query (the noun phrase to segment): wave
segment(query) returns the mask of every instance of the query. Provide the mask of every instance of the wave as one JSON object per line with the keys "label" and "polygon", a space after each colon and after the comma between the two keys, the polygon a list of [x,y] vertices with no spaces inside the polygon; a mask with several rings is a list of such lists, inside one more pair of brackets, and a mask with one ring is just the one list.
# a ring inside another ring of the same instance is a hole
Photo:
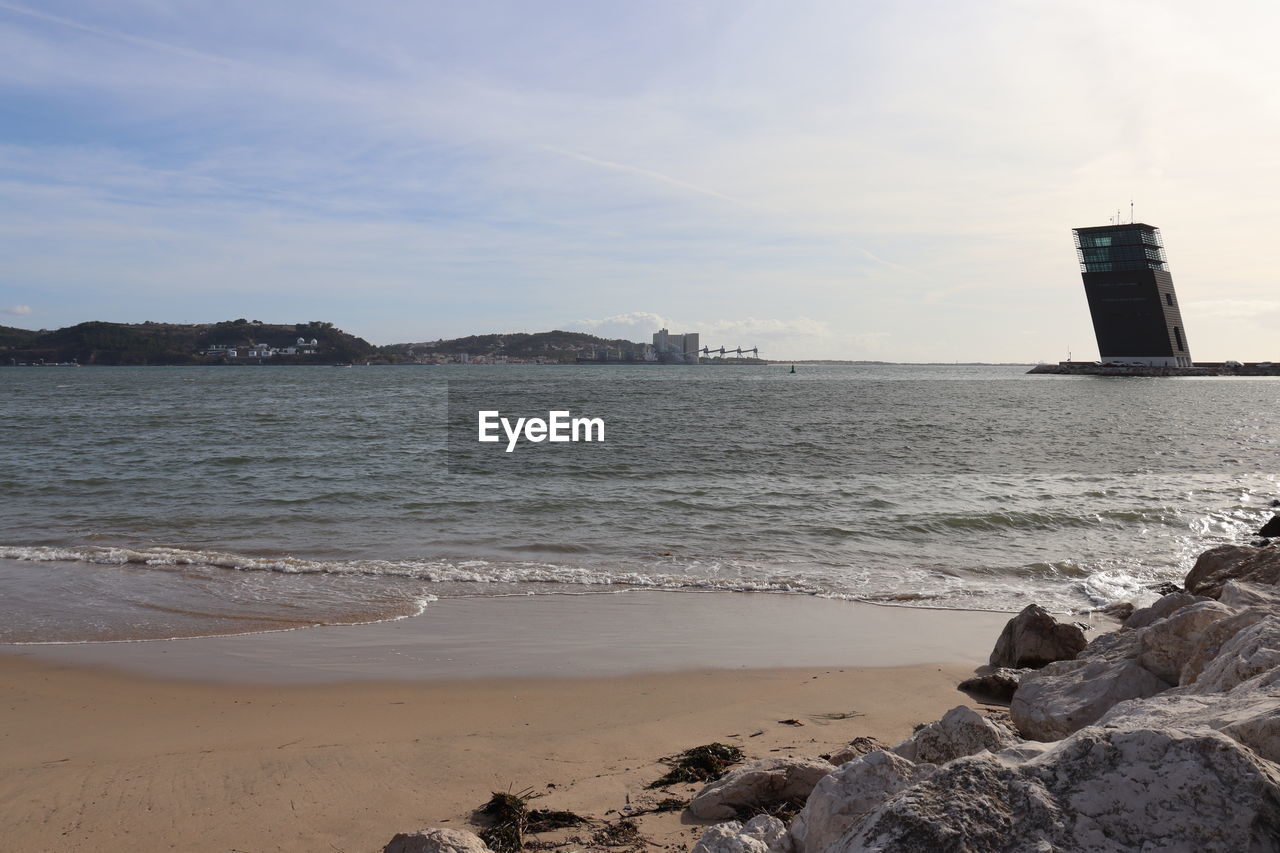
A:
{"label": "wave", "polygon": [[992,532],[1011,530],[1043,530],[1048,531],[1113,525],[1117,526],[1176,525],[1184,523],[1173,508],[1162,507],[1154,510],[1105,510],[1098,512],[1071,513],[1067,512],[1005,511],[966,514],[913,516],[911,521],[901,524],[898,529],[914,533]]}
{"label": "wave", "polygon": [[[224,613],[213,613],[141,603],[139,607],[156,611],[201,617],[224,623],[227,629],[210,633],[190,632],[166,633],[156,636],[129,636],[42,640],[0,639],[1,644],[19,646],[90,645],[113,643],[146,643],[179,640],[207,639],[217,637],[281,633],[322,626],[345,627],[399,621],[423,615],[430,604],[439,600],[436,596],[424,594],[414,600],[409,611],[370,618],[325,620],[311,620],[268,617],[249,617]],[[267,627],[246,628],[244,623],[263,622]],[[138,629],[135,624],[120,632],[127,635]]]}
{"label": "wave", "polygon": [[[202,567],[244,572],[272,572],[294,575],[321,574],[395,577],[434,583],[519,584],[565,584],[599,586],[620,586],[666,589],[700,589],[738,591],[771,591],[822,594],[828,590],[788,579],[760,579],[696,576],[662,572],[649,573],[527,561],[496,562],[484,559],[446,560],[315,560],[289,556],[251,556],[227,552],[166,547],[127,548],[102,546],[26,546],[0,545],[0,559],[36,562],[76,562],[101,565],[142,565],[163,569]],[[552,548],[564,553],[570,548]]]}
{"label": "wave", "polygon": [[[197,572],[212,579],[226,573],[264,573],[300,577],[319,575],[429,584],[412,592],[417,614],[438,597],[561,594],[588,587],[593,591],[648,590],[787,593],[880,604],[966,610],[1017,611],[1031,601],[1061,613],[1119,598],[1142,598],[1155,582],[1168,579],[1166,568],[1121,565],[1085,566],[1068,561],[987,568],[953,568],[943,565],[871,569],[804,562],[781,565],[748,565],[687,558],[665,553],[649,555],[642,565],[577,565],[533,559],[310,559],[287,555],[250,555],[214,550],[172,547],[50,546],[0,545],[0,559],[31,562],[67,562],[106,566],[150,567],[163,572]],[[369,594],[367,587],[350,593],[359,597]],[[553,548],[559,554],[573,550]]]}

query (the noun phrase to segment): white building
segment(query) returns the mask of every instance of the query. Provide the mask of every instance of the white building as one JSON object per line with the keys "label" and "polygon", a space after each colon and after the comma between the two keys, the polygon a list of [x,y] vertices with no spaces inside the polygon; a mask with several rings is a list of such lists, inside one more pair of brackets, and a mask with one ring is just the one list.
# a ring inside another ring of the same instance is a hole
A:
{"label": "white building", "polygon": [[653,349],[655,353],[655,360],[663,360],[697,364],[700,345],[700,334],[695,332],[676,335],[671,335],[665,327],[653,335]]}

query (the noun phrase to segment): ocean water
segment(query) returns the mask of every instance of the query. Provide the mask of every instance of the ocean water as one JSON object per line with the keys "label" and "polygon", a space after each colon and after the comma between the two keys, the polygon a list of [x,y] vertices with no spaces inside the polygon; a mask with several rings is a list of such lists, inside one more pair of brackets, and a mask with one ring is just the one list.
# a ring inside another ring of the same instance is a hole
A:
{"label": "ocean water", "polygon": [[[795,375],[777,367],[451,367],[15,368],[0,372],[0,642],[53,642],[186,636],[430,616],[430,602],[441,597],[616,592],[637,588],[761,590],[944,608],[1016,610],[1033,601],[1062,612],[1118,598],[1150,598],[1154,583],[1180,580],[1199,552],[1221,542],[1241,542],[1269,517],[1280,490],[1279,383],[1268,379],[1156,379],[1026,376],[1020,367],[800,366]],[[475,409],[485,407],[526,415],[558,407],[606,421],[604,443],[523,444],[513,452],[475,441]]]}

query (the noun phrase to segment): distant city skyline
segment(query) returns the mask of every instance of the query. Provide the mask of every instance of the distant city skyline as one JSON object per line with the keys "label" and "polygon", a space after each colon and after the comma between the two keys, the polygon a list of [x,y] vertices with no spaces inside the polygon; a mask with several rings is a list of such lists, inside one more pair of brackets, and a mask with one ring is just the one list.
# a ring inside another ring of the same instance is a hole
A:
{"label": "distant city skyline", "polygon": [[376,344],[557,328],[645,342],[658,328],[699,330],[708,343],[758,348],[764,358],[1019,362],[1097,357],[1070,230],[1130,216],[1160,225],[1177,281],[1183,319],[1197,359],[1279,360],[1280,304],[1268,255],[1280,216],[1271,200],[1280,130],[1273,33],[1280,29],[1280,6],[1231,0],[1216,5],[1083,0],[1069,4],[832,2],[476,3],[180,2],[54,0],[0,3],[0,186],[0,325],[51,329],[88,320],[210,322],[241,316],[275,323],[325,319]]}

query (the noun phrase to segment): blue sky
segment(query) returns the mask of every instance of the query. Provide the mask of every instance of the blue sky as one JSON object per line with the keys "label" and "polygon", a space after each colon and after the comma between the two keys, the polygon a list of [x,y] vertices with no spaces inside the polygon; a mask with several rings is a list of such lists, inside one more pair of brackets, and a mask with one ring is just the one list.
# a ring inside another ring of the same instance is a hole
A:
{"label": "blue sky", "polygon": [[1273,43],[1280,7],[1271,2],[852,2],[309,2],[0,1],[0,324],[47,329],[87,320],[203,322],[242,317],[276,323],[326,319],[380,344],[484,332],[571,328],[645,341],[658,324],[700,332],[708,345],[759,346],[770,357],[1020,361],[1097,357],[1069,228],[1103,223],[1134,199],[1138,219],[1162,227],[1195,358],[1280,359],[1272,237],[1279,230],[1280,66]]}

